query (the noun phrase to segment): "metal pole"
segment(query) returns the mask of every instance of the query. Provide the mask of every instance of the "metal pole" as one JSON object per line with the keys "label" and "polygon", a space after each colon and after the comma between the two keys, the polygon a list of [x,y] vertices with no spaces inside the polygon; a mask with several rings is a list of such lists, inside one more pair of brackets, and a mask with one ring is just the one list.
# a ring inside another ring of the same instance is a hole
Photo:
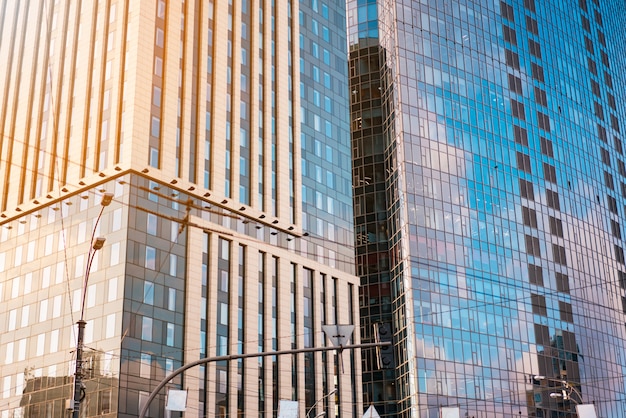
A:
{"label": "metal pole", "polygon": [[77,322],[78,328],[78,336],[76,354],[75,383],[74,381],[73,417],[74,418],[79,418],[79,413],[82,391],[82,376],[83,372],[82,363],[82,357],[84,345],[84,332],[86,321],[81,319]]}
{"label": "metal pole", "polygon": [[271,356],[289,354],[294,354],[310,352],[315,352],[361,348],[371,348],[391,345],[391,342],[387,341],[388,342],[371,343],[328,347],[306,348],[267,352],[262,352],[234,355],[229,355],[203,358],[187,364],[175,370],[164,378],[152,392],[140,411],[139,418],[145,418],[151,403],[156,397],[161,389],[174,378],[183,372],[193,367],[200,365],[218,361]]}

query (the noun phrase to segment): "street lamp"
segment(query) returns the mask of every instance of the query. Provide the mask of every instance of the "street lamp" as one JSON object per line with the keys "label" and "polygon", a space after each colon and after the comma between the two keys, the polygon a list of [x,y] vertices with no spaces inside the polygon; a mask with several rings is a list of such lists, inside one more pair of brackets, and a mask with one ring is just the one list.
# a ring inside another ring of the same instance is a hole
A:
{"label": "street lamp", "polygon": [[557,392],[553,392],[549,394],[550,398],[555,399],[571,400],[572,401],[576,404],[579,404],[579,402],[572,398],[567,394],[565,390],[562,390],[561,393]]}
{"label": "street lamp", "polygon": [[[557,399],[570,400],[578,405],[582,403],[582,394],[570,383],[567,380],[555,378],[548,378],[542,375],[535,375],[533,380],[540,381],[544,380],[559,383],[563,386],[560,393],[558,392],[552,392],[549,396],[553,399]],[[577,393],[578,401],[571,397],[572,393]]]}
{"label": "street lamp", "polygon": [[[337,392],[337,387],[330,392],[321,398],[316,401],[308,410],[306,414],[306,418],[309,418],[310,413],[312,412],[318,403],[331,396]],[[314,417],[315,418],[317,418],[325,415],[325,410]]]}
{"label": "street lamp", "polygon": [[80,403],[82,399],[83,385],[82,381],[83,377],[83,362],[84,340],[84,332],[86,323],[84,319],[84,312],[87,287],[91,268],[96,252],[102,248],[106,239],[102,237],[94,237],[105,207],[109,205],[113,198],[113,193],[106,193],[102,195],[101,208],[93,229],[90,242],[90,247],[88,253],[85,273],[82,287],[81,308],[81,312],[79,321],[77,321],[78,329],[76,352],[75,379],[74,386],[73,409],[73,418],[79,418],[80,408]]}

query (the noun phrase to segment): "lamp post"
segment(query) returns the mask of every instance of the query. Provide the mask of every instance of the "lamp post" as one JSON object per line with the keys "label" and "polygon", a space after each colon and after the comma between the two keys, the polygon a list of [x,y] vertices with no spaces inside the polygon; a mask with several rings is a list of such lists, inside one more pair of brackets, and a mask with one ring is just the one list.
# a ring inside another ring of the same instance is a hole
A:
{"label": "lamp post", "polygon": [[88,253],[85,273],[83,281],[81,303],[80,318],[77,322],[78,330],[77,337],[75,375],[73,405],[73,418],[79,418],[80,410],[80,402],[82,401],[83,383],[83,362],[84,340],[84,333],[86,322],[84,319],[85,297],[91,268],[96,252],[102,248],[106,239],[102,237],[94,237],[105,207],[111,203],[113,197],[113,193],[105,193],[102,197],[101,204],[101,208],[93,229],[90,242],[90,247]]}
{"label": "lamp post", "polygon": [[[560,383],[563,387],[560,392],[552,392],[549,396],[553,399],[559,398],[565,400],[569,400],[573,401],[577,405],[582,403],[582,394],[570,383],[564,379],[552,378],[548,378],[542,375],[535,375],[533,380],[540,381],[549,381],[553,382]],[[572,393],[576,393],[578,400],[572,398]]]}
{"label": "lamp post", "polygon": [[[308,410],[306,414],[306,418],[309,418],[310,414],[314,409],[318,403],[331,396],[337,392],[337,387],[330,392],[321,398],[316,401]],[[324,411],[314,417],[315,418],[321,417],[321,416],[325,415],[325,411]]]}

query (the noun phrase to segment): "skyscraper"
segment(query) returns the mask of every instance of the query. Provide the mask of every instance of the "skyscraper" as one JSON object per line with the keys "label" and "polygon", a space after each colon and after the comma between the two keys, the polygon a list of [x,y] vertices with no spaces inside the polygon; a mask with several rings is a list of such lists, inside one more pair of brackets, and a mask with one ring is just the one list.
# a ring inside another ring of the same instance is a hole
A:
{"label": "skyscraper", "polygon": [[364,353],[364,404],[374,403],[381,415],[436,418],[443,412],[469,417],[574,417],[576,404],[594,404],[599,417],[625,417],[626,269],[624,255],[626,172],[623,146],[626,117],[625,97],[624,2],[607,0],[547,1],[524,0],[452,1],[349,0],[348,13],[357,274],[361,277],[362,339],[371,340],[375,331],[393,336],[394,348],[378,371],[379,359],[372,353]]}
{"label": "skyscraper", "polygon": [[[0,1],[0,375],[0,417],[61,417],[72,404],[77,319],[86,319],[83,376],[86,390],[80,416],[136,416],[148,394],[165,375],[185,363],[208,357],[331,345],[320,330],[323,324],[357,324],[352,341],[358,343],[358,280],[354,273],[345,4],[324,1],[260,0],[111,0],[96,2]],[[361,416],[360,355],[346,350],[339,359],[335,351],[216,362],[192,369],[174,380],[170,387],[188,389],[187,416],[275,416],[280,399],[298,400],[301,415],[316,404],[312,414]],[[149,416],[164,416],[164,394],[151,407]],[[102,249],[90,249],[99,235],[107,239]],[[114,195],[111,204],[102,208],[99,200],[106,194]]]}

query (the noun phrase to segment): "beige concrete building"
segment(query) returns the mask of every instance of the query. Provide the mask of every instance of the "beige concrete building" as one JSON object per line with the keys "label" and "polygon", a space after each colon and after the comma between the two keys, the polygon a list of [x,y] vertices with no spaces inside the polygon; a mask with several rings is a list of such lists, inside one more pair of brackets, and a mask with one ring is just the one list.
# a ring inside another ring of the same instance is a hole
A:
{"label": "beige concrete building", "polygon": [[[353,343],[359,343],[358,284],[354,268],[345,21],[345,6],[339,2],[277,0],[107,0],[88,2],[1,0],[0,5],[0,308],[0,417],[70,417],[66,400],[73,397],[77,320],[85,318],[85,396],[80,408],[81,416],[135,417],[150,392],[166,374],[186,363],[206,357],[330,345],[321,330],[322,324],[355,324]],[[187,411],[183,413],[165,411],[165,393],[151,407],[149,416],[276,417],[279,399],[298,401],[301,417],[317,402],[312,413],[353,418],[362,414],[359,352],[344,351],[340,359],[333,351],[213,363],[190,370],[172,382],[171,388],[188,389]],[[103,249],[91,250],[91,244],[98,235],[107,238]],[[103,194],[113,194],[111,205],[100,205]]]}

